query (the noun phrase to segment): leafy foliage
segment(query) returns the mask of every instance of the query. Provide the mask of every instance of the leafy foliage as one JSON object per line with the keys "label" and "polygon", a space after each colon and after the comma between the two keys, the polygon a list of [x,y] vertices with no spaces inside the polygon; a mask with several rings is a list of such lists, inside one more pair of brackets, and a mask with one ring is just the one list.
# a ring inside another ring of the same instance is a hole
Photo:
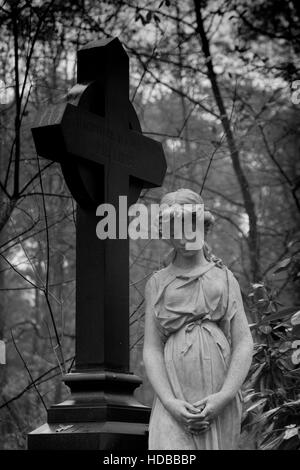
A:
{"label": "leafy foliage", "polygon": [[[300,449],[300,313],[299,306],[284,306],[278,300],[278,291],[269,283],[263,282],[252,285],[252,292],[248,293],[251,300],[250,308],[257,321],[251,325],[257,339],[252,366],[248,375],[246,386],[245,400],[246,406],[242,426],[248,430],[252,428],[258,447],[263,450],[276,449]],[[274,274],[287,270],[294,258],[286,258],[274,268]]]}

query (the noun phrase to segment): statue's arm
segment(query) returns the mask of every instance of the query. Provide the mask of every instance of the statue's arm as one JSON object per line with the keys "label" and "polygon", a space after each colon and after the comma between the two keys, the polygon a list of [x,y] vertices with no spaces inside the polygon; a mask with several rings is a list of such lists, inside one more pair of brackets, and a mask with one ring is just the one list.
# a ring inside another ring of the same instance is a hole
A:
{"label": "statue's arm", "polygon": [[230,322],[231,346],[232,351],[230,364],[225,381],[221,390],[221,391],[228,400],[231,400],[237,393],[241,387],[247,375],[252,362],[253,350],[253,341],[244,308],[239,283],[232,275],[230,293],[233,297],[232,308],[234,308],[234,316],[231,312],[232,317]]}
{"label": "statue's arm", "polygon": [[169,399],[173,399],[174,397],[168,378],[164,360],[164,344],[157,326],[154,314],[154,302],[156,287],[153,275],[147,282],[145,288],[145,326],[143,352],[143,359],[146,372],[149,380],[153,388],[163,405],[165,406]]}

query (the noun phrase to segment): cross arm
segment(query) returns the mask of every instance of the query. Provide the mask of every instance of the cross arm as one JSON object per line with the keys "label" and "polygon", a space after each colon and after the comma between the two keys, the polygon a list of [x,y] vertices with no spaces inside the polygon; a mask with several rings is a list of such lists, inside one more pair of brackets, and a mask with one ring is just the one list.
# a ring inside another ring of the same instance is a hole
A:
{"label": "cross arm", "polygon": [[38,124],[32,130],[38,154],[55,161],[65,162],[70,158],[82,158],[103,165],[107,164],[110,159],[118,164],[129,174],[151,185],[161,185],[166,171],[166,163],[161,143],[144,136],[140,133],[132,130],[116,130],[108,128],[104,118],[88,111],[67,103],[68,104],[56,106],[40,117]]}

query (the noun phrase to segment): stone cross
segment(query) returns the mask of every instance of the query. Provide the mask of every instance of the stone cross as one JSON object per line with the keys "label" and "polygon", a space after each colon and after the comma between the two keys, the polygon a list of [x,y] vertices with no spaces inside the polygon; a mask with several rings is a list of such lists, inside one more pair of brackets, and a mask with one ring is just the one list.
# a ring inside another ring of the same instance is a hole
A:
{"label": "stone cross", "polygon": [[166,170],[166,163],[163,150],[159,142],[143,136],[136,113],[129,99],[129,59],[119,40],[115,38],[91,43],[78,51],[77,83],[69,93],[67,102],[45,108],[32,129],[33,137],[38,155],[60,163],[64,177],[72,195],[77,202],[76,235],[76,372],[99,370],[129,373],[129,239],[101,240],[96,237],[96,226],[100,219],[96,215],[96,207],[103,202],[115,205],[118,220],[118,195],[128,196],[128,206],[137,201],[142,188],[161,186]]}

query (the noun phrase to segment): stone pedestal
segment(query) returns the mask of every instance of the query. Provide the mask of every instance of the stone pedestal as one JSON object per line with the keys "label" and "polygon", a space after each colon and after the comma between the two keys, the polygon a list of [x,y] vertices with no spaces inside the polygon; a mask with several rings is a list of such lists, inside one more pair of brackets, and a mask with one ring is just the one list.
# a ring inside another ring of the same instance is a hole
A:
{"label": "stone pedestal", "polygon": [[48,422],[28,435],[28,449],[33,450],[133,450],[140,451],[147,450],[148,438],[148,425],[151,409],[138,402],[132,393],[141,384],[141,380],[133,374],[115,373],[105,371],[101,372],[81,371],[65,375],[64,382],[71,390],[71,395],[67,400],[57,405],[52,405],[48,411]]}

